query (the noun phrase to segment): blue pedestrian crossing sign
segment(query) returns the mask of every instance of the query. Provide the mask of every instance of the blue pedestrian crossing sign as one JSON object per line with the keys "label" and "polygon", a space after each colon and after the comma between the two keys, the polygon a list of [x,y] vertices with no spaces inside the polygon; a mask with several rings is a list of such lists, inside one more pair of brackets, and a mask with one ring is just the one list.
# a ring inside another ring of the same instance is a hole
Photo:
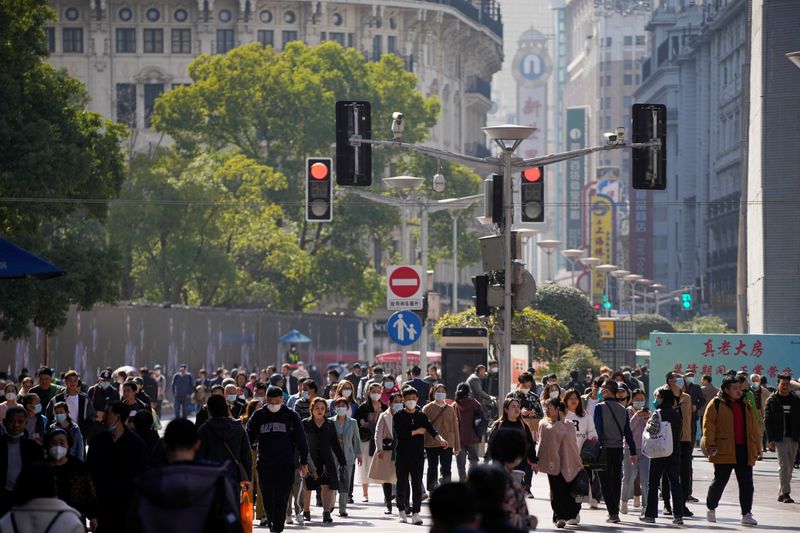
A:
{"label": "blue pedestrian crossing sign", "polygon": [[391,315],[387,323],[387,328],[390,339],[395,343],[404,346],[411,345],[419,339],[422,329],[422,320],[414,313],[407,310],[402,310],[396,312]]}

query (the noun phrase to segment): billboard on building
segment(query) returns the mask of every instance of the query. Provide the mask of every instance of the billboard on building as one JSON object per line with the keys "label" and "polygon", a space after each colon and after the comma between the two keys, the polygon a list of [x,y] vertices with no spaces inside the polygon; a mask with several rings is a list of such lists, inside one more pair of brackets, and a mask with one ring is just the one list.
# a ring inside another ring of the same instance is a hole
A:
{"label": "billboard on building", "polygon": [[[589,210],[590,222],[590,231],[587,242],[591,257],[601,258],[601,264],[614,264],[616,227],[616,208],[615,203],[608,195],[597,194],[592,197]],[[595,275],[592,289],[595,302],[602,302],[605,284],[605,275]]]}
{"label": "billboard on building", "polygon": [[[567,237],[566,248],[580,248],[582,236],[582,191],[585,180],[585,158],[581,157],[567,161]],[[587,113],[585,107],[569,107],[567,111],[567,119],[566,138],[568,151],[581,149],[586,147],[586,123]]]}

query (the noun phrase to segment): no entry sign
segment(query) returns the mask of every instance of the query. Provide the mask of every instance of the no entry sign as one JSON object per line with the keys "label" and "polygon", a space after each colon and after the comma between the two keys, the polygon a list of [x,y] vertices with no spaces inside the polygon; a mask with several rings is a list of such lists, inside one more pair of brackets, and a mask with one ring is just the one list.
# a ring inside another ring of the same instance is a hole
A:
{"label": "no entry sign", "polygon": [[400,310],[404,309],[415,310],[423,309],[423,300],[424,292],[422,267],[414,265],[400,265],[387,268],[387,308],[391,310]]}

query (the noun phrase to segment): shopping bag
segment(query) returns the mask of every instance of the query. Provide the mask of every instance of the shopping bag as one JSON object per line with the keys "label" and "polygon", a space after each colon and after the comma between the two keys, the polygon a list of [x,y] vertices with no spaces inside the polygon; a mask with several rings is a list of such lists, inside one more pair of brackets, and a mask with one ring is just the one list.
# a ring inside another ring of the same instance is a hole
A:
{"label": "shopping bag", "polygon": [[658,458],[669,457],[673,452],[673,438],[671,424],[662,422],[660,410],[656,410],[653,414],[643,434],[642,443],[642,453],[647,457],[653,459]]}
{"label": "shopping bag", "polygon": [[246,483],[240,483],[240,490],[241,494],[240,499],[240,513],[242,525],[245,533],[252,533],[253,529],[254,512],[254,508]]}

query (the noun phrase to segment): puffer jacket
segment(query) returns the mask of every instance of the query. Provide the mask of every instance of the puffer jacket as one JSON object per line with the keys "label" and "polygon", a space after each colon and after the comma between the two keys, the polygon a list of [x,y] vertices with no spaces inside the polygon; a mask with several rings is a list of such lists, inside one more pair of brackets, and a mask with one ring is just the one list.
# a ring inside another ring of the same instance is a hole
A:
{"label": "puffer jacket", "polygon": [[[714,457],[709,457],[709,461],[716,464],[736,464],[736,447],[734,439],[734,418],[730,400],[724,397],[721,392],[719,397],[710,401],[706,409],[703,421],[703,434],[701,445],[705,451],[711,447],[716,447],[717,453]],[[762,449],[762,433],[760,424],[756,419],[756,414],[743,397],[740,401],[744,409],[745,417],[745,435],[748,451],[748,465],[753,467]]]}
{"label": "puffer jacket", "polygon": [[58,498],[34,498],[22,505],[13,507],[0,521],[0,533],[11,533],[15,531],[29,533],[42,533],[46,531],[64,533],[83,533],[85,529],[80,513]]}

